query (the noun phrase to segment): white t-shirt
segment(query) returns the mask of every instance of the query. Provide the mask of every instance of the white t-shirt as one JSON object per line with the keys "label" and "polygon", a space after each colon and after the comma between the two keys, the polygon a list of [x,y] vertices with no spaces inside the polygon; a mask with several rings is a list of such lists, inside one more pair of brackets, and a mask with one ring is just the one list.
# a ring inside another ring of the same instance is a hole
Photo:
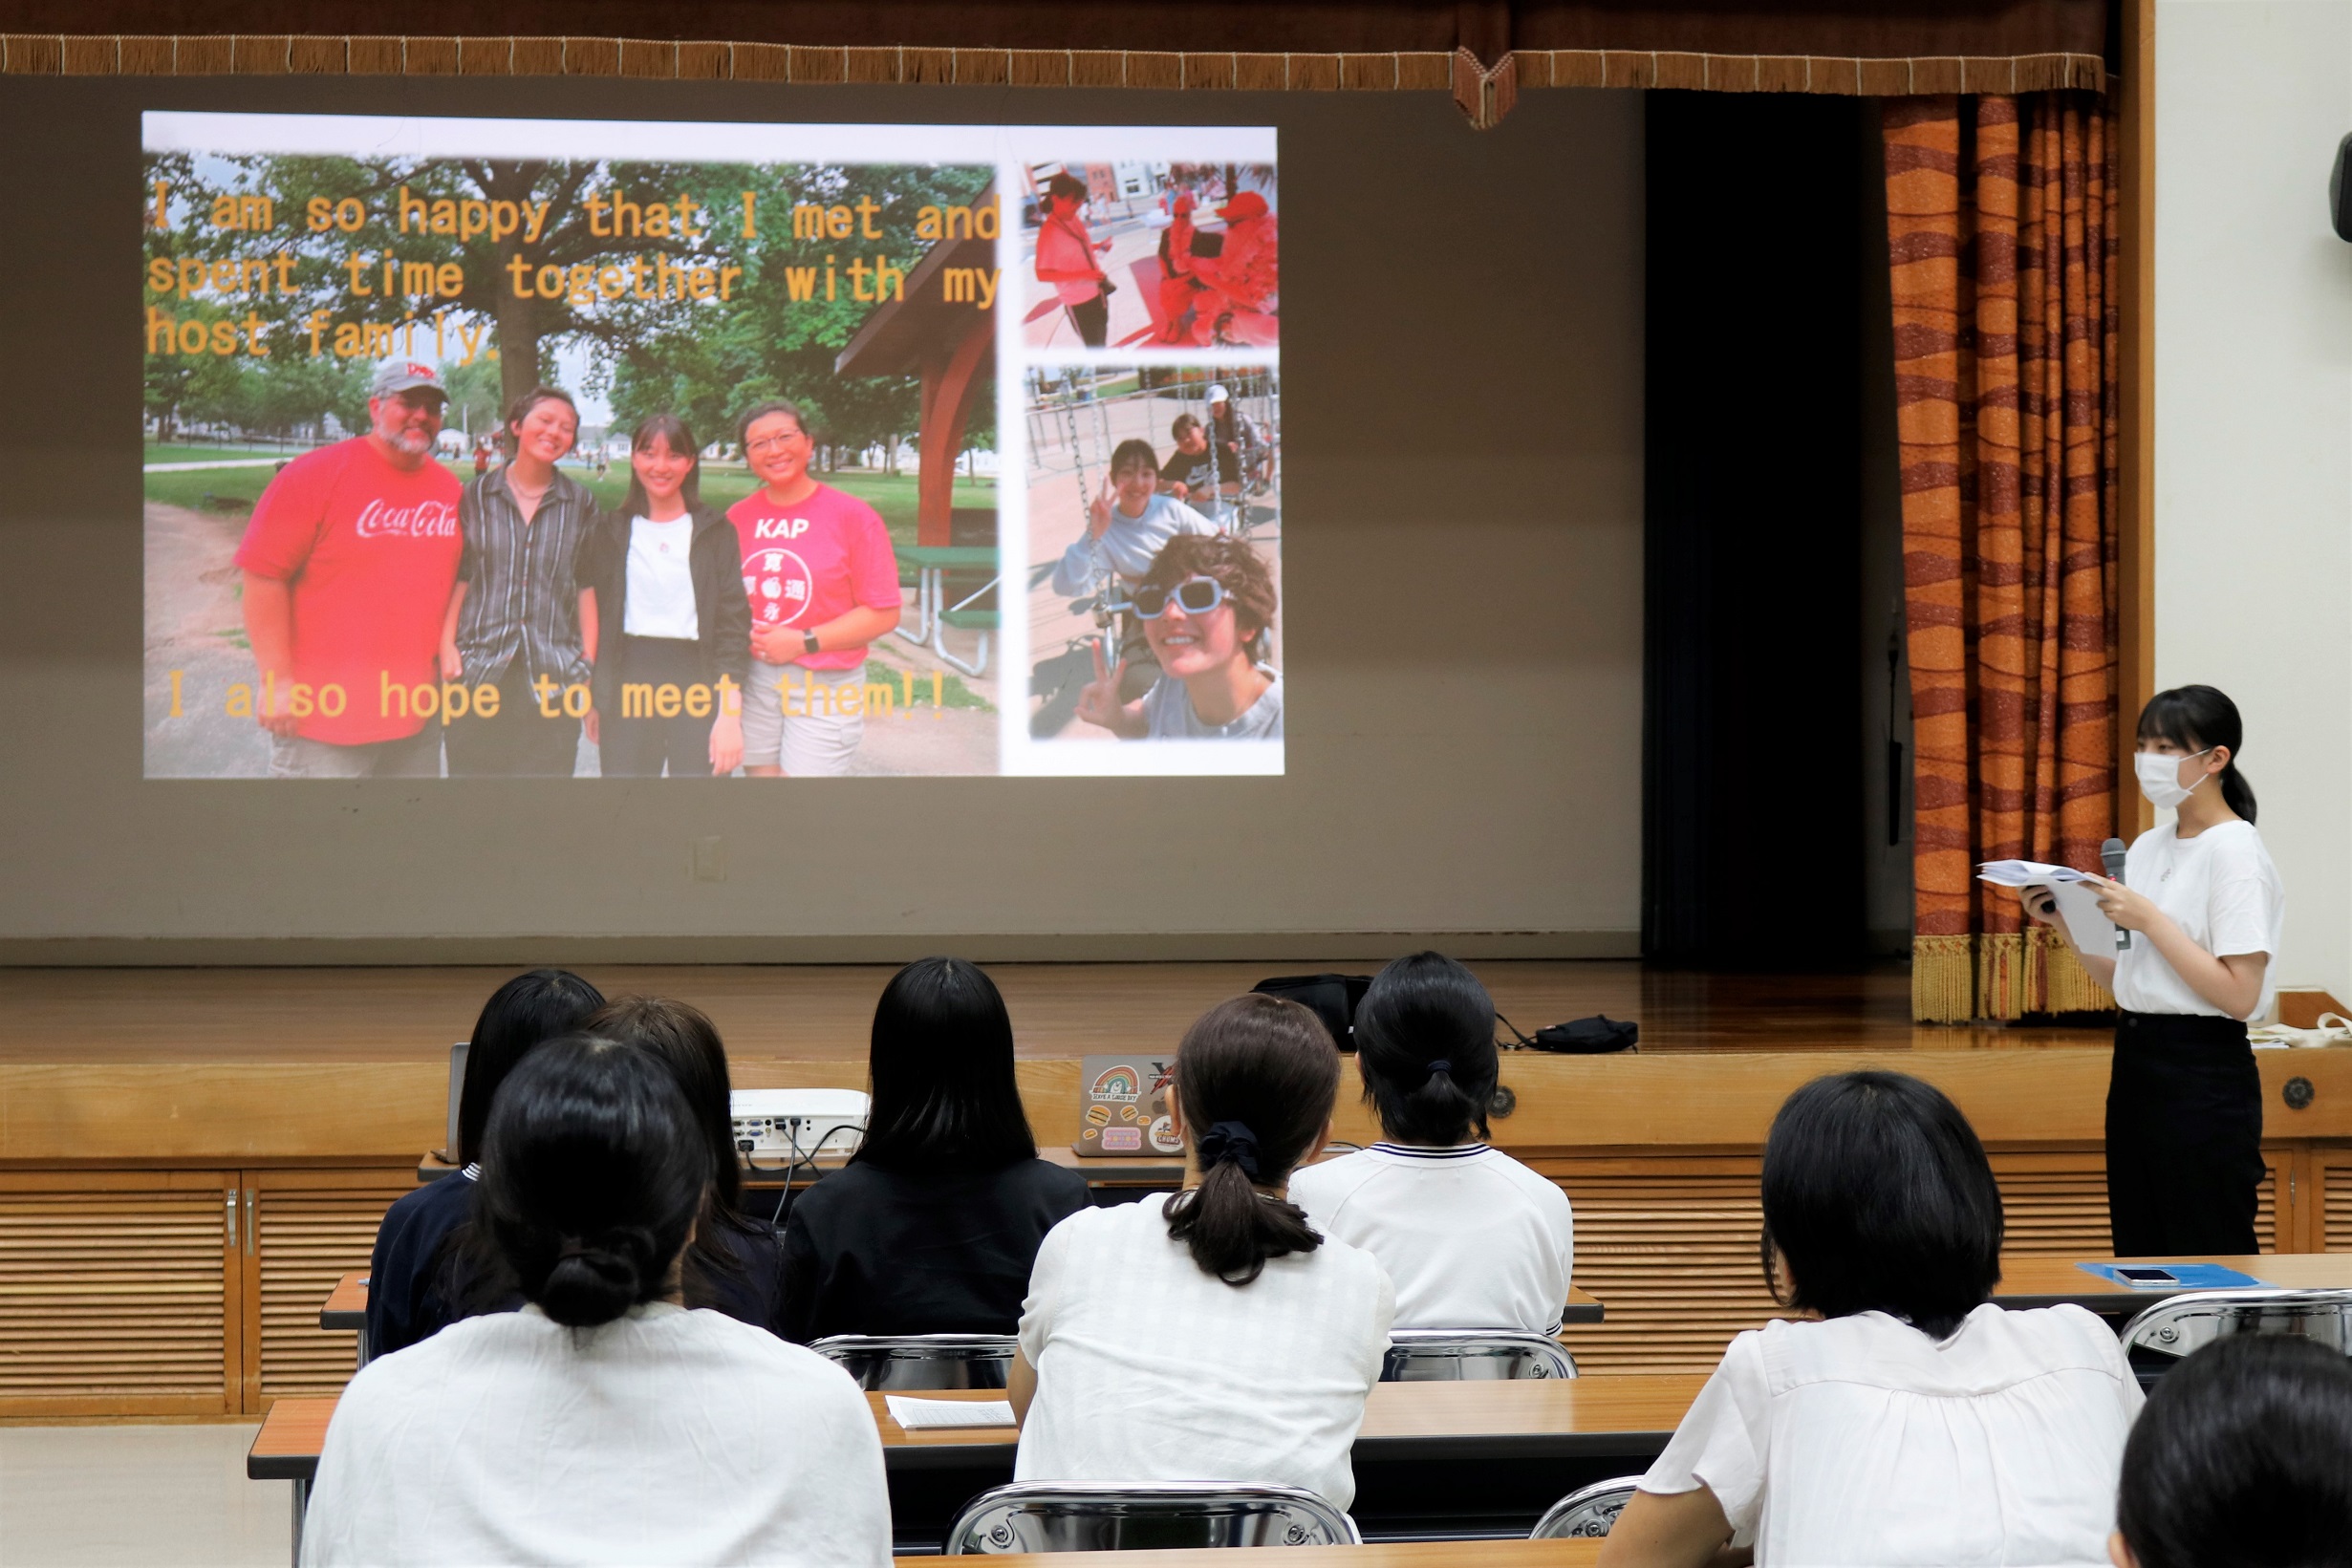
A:
{"label": "white t-shirt", "polygon": [[1500,1151],[1480,1144],[1450,1149],[1416,1148],[1384,1142],[1295,1171],[1289,1194],[1321,1232],[1371,1253],[1395,1286],[1395,1326],[1515,1328],[1550,1335],[1560,1328],[1574,1254],[1571,1203],[1558,1185]]}
{"label": "white t-shirt", "polygon": [[689,558],[695,519],[689,514],[660,523],[640,515],[632,519],[624,601],[624,633],[631,636],[692,639],[699,637],[700,626]]}
{"label": "white t-shirt", "polygon": [[[2266,1017],[2277,988],[2277,960],[2283,922],[2283,891],[2274,865],[2253,824],[2241,820],[2216,825],[2187,840],[2177,837],[2175,825],[2162,826],[2141,835],[2127,849],[2125,883],[2154,901],[2197,945],[2217,957],[2257,953],[2271,956],[2253,1018]],[[2222,1010],[2199,997],[2144,936],[2136,934],[2129,948],[2118,955],[2113,993],[2121,1007],[2141,1013],[2223,1016]]]}
{"label": "white t-shirt", "polygon": [[301,1548],[303,1565],[532,1563],[767,1563],[880,1568],[891,1560],[890,1513],[879,1440],[868,1403],[847,1373],[809,1351],[718,1313],[656,1302],[594,1329],[568,1330],[533,1307],[464,1321],[411,1347],[370,1363],[347,1386],[327,1432]]}
{"label": "white t-shirt", "polygon": [[1038,1389],[1022,1430],[1014,1479],[1097,1481],[1199,1480],[1284,1485],[1310,1489],[1344,1510],[1354,1498],[1350,1451],[1387,1346],[1393,1299],[1388,1278],[1371,1256],[1340,1242],[1268,1260],[1257,1280],[1237,1288],[1204,1273],[1167,1230],[1162,1200],[1154,1196],[1131,1205],[1079,1211],[1049,1231],[1036,1257],[1019,1331],[1021,1346],[1038,1374]]}
{"label": "white t-shirt", "polygon": [[2076,1305],[2009,1312],[1986,1302],[1941,1344],[1889,1315],[1873,1312],[1822,1321],[1776,1321],[1737,1336],[1668,1446],[1639,1483],[1644,1492],[1672,1494],[1709,1486],[1735,1528],[1755,1539],[1759,1568],[1910,1568],[1910,1564],[2105,1565],[2124,1445],[2143,1397],[2113,1330]]}
{"label": "white t-shirt", "polygon": [[1217,523],[1172,497],[1154,494],[1139,516],[1131,517],[1113,501],[1108,525],[1099,542],[1090,540],[1084,530],[1057,560],[1051,580],[1052,591],[1065,596],[1088,592],[1092,586],[1094,553],[1097,548],[1115,572],[1132,582],[1145,575],[1161,548],[1179,534],[1214,535],[1223,531]]}

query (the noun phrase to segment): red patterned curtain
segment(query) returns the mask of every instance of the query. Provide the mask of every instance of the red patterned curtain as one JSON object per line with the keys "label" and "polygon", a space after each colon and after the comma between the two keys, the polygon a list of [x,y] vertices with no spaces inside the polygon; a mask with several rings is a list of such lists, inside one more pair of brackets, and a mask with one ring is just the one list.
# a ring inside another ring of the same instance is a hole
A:
{"label": "red patterned curtain", "polygon": [[2104,100],[2083,93],[1893,98],[1883,106],[1915,757],[1914,1018],[1942,1022],[2113,1006],[2046,927],[2025,929],[2013,894],[1974,881],[1976,862],[2016,856],[2098,870],[2100,844],[2116,830],[2118,296],[2116,140]]}

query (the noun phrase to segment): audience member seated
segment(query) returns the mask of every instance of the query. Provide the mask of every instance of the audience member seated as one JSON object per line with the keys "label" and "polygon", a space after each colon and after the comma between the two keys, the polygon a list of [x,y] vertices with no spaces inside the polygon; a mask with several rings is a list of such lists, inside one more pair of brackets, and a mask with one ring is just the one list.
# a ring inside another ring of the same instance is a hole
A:
{"label": "audience member seated", "polygon": [[479,1149],[495,1092],[523,1056],[544,1040],[574,1030],[605,999],[590,982],[563,970],[541,969],[519,976],[503,984],[486,1001],[470,1037],[461,1087],[458,1147],[444,1151],[463,1172],[423,1185],[395,1201],[381,1223],[371,1259],[367,1325],[371,1354],[386,1355],[432,1335],[459,1315],[455,1302],[466,1287],[451,1275],[456,1263],[450,1237],[466,1222],[480,1172]]}
{"label": "audience member seated", "polygon": [[892,978],[877,1005],[871,1039],[869,1128],[850,1163],[794,1197],[784,1233],[785,1296],[781,1333],[801,1342],[834,1334],[1014,1333],[1039,1245],[1056,1223],[1090,1204],[1085,1177],[1040,1159],[1015,1083],[1013,1032],[1000,993],[982,970],[963,960],[933,956],[908,966]]}
{"label": "audience member seated", "polygon": [[2118,1507],[2118,1532],[2109,1545],[2115,1568],[2352,1568],[2352,1364],[2341,1351],[2298,1336],[2250,1335],[2221,1340],[2194,1353],[2157,1385],[2125,1447]]}
{"label": "audience member seated", "polygon": [[762,1330],[681,1302],[682,1255],[710,1193],[708,1144],[671,1071],[638,1046],[576,1034],[542,1044],[514,1070],[496,1099],[482,1148],[479,1219],[528,1298],[521,1311],[471,1318],[398,1355],[371,1362],[346,1387],[325,1437],[301,1555],[305,1564],[784,1562],[879,1568],[890,1559],[889,1510],[879,1441],[866,1400],[841,1369]]}
{"label": "audience member seated", "polygon": [[2000,1195],[1980,1143],[1958,1109],[1934,1087],[1900,1074],[1860,1071],[1814,1081],[1785,1102],[1769,1131],[1762,1171],[1765,1274],[1778,1300],[1824,1321],[1779,1321],[1738,1335],[1613,1529],[1599,1559],[1608,1568],[1710,1564],[1737,1532],[1761,1563],[2104,1565],[2125,1441],[2142,1394],[2112,1330],[2079,1306],[2006,1312],[1986,1300],[1997,1278],[2003,1222]]}
{"label": "audience member seated", "polygon": [[1379,973],[1356,1010],[1353,1036],[1366,1098],[1375,1107],[1385,1137],[1370,1148],[1299,1170],[1291,1180],[1290,1197],[1323,1234],[1371,1252],[1394,1285],[1398,1327],[1491,1327],[1557,1334],[1567,1293],[1573,1247],[1571,1204],[1558,1185],[1485,1143],[1488,1111],[1500,1079],[1493,1003],[1482,984],[1463,965],[1434,952],[1393,960]]}
{"label": "audience member seated", "polygon": [[742,1172],[733,1134],[730,1076],[723,1042],[708,1017],[689,1004],[659,998],[629,997],[614,999],[588,1020],[587,1031],[643,1047],[669,1066],[683,1091],[711,1157],[710,1195],[686,1254],[682,1279],[687,1305],[713,1308],[740,1321],[776,1332],[781,1319],[781,1249],[775,1230],[766,1220],[744,1213]]}
{"label": "audience member seated", "polygon": [[1038,1254],[1009,1387],[1023,1425],[1014,1474],[1017,1481],[1205,1481],[1284,1485],[1310,1489],[1344,1510],[1355,1495],[1349,1454],[1385,1352],[1394,1301],[1388,1278],[1370,1254],[1319,1235],[1284,1194],[1293,1167],[1327,1142],[1339,1076],[1338,1053],[1321,1020],[1298,1003],[1255,994],[1219,1003],[1193,1025],[1179,1046],[1170,1115],[1186,1145],[1185,1189],[1164,1201],[1083,1211],[1056,1226]]}

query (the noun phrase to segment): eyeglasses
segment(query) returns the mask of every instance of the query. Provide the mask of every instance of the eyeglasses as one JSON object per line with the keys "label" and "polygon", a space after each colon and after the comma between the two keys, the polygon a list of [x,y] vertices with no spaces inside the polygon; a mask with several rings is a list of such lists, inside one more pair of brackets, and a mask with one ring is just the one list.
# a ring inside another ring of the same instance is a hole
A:
{"label": "eyeglasses", "polygon": [[763,453],[785,449],[792,442],[804,438],[805,433],[796,431],[788,434],[761,439],[747,443],[746,451],[752,453]]}
{"label": "eyeglasses", "polygon": [[1158,619],[1164,614],[1171,598],[1189,615],[1198,616],[1210,613],[1225,601],[1226,592],[1221,583],[1212,578],[1196,576],[1186,580],[1173,589],[1148,585],[1135,590],[1131,598],[1137,616],[1148,620]]}

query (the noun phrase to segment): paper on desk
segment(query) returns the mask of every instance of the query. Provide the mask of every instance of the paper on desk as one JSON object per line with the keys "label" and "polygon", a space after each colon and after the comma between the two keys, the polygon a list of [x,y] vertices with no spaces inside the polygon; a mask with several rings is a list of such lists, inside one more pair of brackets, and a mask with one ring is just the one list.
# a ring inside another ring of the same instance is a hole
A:
{"label": "paper on desk", "polygon": [[2050,887],[2059,911],[2078,951],[2105,956],[2116,952],[2116,929],[2098,906],[2098,879],[2072,867],[2012,859],[1983,863],[1978,870],[1978,879],[1998,886],[2018,888],[2039,885]]}
{"label": "paper on desk", "polygon": [[936,1400],[886,1394],[885,1401],[893,1419],[907,1430],[957,1428],[1012,1428],[1017,1425],[1009,1401],[984,1401],[969,1402]]}

